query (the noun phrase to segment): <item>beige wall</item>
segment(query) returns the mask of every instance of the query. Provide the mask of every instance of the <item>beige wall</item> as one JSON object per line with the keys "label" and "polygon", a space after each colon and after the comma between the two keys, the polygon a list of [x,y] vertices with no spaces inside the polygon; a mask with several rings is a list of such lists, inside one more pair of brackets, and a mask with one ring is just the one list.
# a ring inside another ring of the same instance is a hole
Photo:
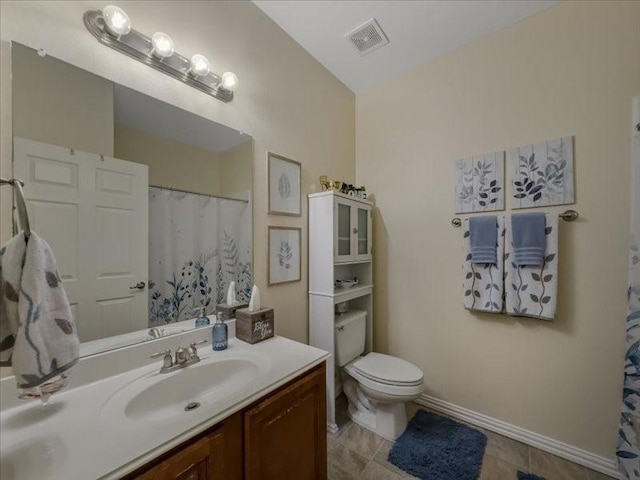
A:
{"label": "beige wall", "polygon": [[[629,182],[631,98],[640,93],[640,2],[562,2],[557,6],[357,96],[357,181],[375,194],[377,213],[375,219],[375,345],[381,350],[403,356],[424,369],[428,394],[613,459],[621,394],[629,220]],[[463,310],[460,272],[461,232],[450,225],[453,212],[453,159],[571,134],[575,135],[575,163],[578,222],[560,225],[560,284],[557,317],[554,323],[496,315],[474,315]]]}
{"label": "beige wall", "polygon": [[[303,215],[299,218],[266,216],[266,151],[273,151],[302,162],[303,195],[315,188],[318,176],[324,173],[353,182],[355,175],[355,97],[350,91],[250,2],[192,2],[186,9],[183,2],[156,2],[150,10],[148,3],[122,0],[117,4],[128,12],[135,28],[148,34],[161,29],[171,35],[183,54],[202,53],[210,59],[212,70],[217,72],[234,71],[241,81],[234,102],[225,104],[100,44],[86,30],[82,22],[83,12],[102,6],[93,1],[21,2],[3,1],[0,5],[1,41],[14,40],[34,48],[44,47],[50,55],[106,78],[212,120],[246,132],[254,138],[253,178],[254,212],[254,261],[255,281],[262,289],[263,303],[276,309],[276,333],[303,341],[308,339],[307,276],[307,202],[303,200]],[[303,227],[303,265],[301,282],[271,287],[266,286],[266,234],[268,224]],[[2,153],[7,151],[11,125],[4,122],[1,127]],[[3,202],[2,238],[8,227],[6,209]],[[3,102],[7,87],[3,71],[1,88]]]}
{"label": "beige wall", "polygon": [[220,194],[224,196],[233,196],[237,198],[245,198],[245,196],[239,196],[251,189],[252,178],[250,162],[253,154],[252,141],[247,141],[237,146],[219,153],[220,171]]}
{"label": "beige wall", "polygon": [[[220,195],[220,175],[219,154],[201,149],[176,141],[148,133],[140,129],[126,126],[116,123],[114,129],[114,149],[116,158],[144,164],[149,166],[149,185],[168,187],[215,195]],[[247,177],[252,177],[248,172]]]}
{"label": "beige wall", "polygon": [[84,151],[112,156],[114,137],[113,86],[111,82],[102,78],[59,61],[49,56],[41,57],[32,49],[14,43],[12,52],[13,112],[13,132],[16,136],[56,145],[75,148]]}

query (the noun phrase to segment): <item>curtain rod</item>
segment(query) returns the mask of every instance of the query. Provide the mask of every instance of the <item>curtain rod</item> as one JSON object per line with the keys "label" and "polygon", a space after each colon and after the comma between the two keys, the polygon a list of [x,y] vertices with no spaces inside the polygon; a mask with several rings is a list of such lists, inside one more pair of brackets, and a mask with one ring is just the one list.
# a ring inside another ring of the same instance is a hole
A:
{"label": "curtain rod", "polygon": [[155,185],[149,184],[149,188],[156,188],[173,191],[181,193],[191,194],[210,197],[225,200],[236,201],[246,203],[248,204],[250,202],[248,200],[238,199],[230,197],[216,195],[199,192],[181,189],[159,185]]}

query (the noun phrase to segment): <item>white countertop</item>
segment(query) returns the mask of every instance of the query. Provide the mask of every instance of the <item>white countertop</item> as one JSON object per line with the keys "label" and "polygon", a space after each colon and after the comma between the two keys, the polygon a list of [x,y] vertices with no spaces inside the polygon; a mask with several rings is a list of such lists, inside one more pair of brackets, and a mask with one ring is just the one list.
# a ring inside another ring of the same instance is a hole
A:
{"label": "white countertop", "polygon": [[[219,422],[328,358],[327,352],[281,337],[275,337],[253,345],[231,338],[227,351],[213,352],[209,344],[199,348],[200,358],[262,358],[263,363],[259,376],[236,391],[215,402],[203,402],[199,409],[148,421],[135,421],[113,413],[113,406],[106,401],[120,389],[160,369],[160,360],[147,361],[144,365],[132,365],[133,369],[119,372],[113,366],[96,368],[96,357],[90,359],[92,370],[110,371],[110,376],[88,379],[87,374],[78,373],[80,377],[87,377],[84,383],[54,395],[46,406],[37,401],[22,403],[5,401],[0,416],[0,476],[1,480],[58,479],[79,480],[119,478]],[[136,354],[148,356],[148,350],[157,346],[140,348],[130,347],[126,353],[116,357],[119,362]],[[2,386],[6,388],[8,384],[4,379]]]}

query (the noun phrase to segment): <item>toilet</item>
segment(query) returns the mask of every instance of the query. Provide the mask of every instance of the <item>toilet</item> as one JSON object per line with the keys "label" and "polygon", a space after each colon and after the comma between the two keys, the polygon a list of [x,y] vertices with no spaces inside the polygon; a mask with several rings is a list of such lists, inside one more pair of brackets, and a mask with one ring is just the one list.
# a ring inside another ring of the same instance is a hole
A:
{"label": "toilet", "polygon": [[395,441],[406,429],[407,419],[405,403],[416,400],[423,391],[423,372],[417,367],[409,362],[396,357],[373,352],[362,356],[365,349],[366,323],[366,312],[353,310],[336,318],[335,329],[335,353],[336,367],[341,367],[342,388],[349,402],[349,415],[353,421],[389,440]]}

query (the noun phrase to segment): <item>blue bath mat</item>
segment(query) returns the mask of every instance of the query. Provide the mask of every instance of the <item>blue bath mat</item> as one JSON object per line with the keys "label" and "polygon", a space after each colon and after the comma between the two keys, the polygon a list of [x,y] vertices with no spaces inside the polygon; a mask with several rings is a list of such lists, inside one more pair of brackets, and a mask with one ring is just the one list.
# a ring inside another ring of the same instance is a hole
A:
{"label": "blue bath mat", "polygon": [[517,473],[517,479],[520,480],[546,480],[545,478],[532,474],[519,471]]}
{"label": "blue bath mat", "polygon": [[410,421],[405,431],[398,439],[389,453],[388,461],[405,471],[423,480],[477,480],[481,469],[487,438],[483,433],[444,417],[421,410],[420,409]]}

